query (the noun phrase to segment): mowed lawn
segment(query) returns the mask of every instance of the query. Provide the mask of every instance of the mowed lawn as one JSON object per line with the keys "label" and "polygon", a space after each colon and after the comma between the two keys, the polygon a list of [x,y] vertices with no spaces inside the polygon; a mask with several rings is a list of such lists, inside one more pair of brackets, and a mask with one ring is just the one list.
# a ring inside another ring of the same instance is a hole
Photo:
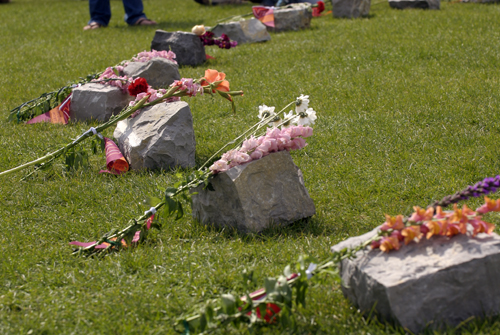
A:
{"label": "mowed lawn", "polygon": [[[232,88],[244,90],[244,96],[235,98],[238,111],[233,115],[227,102],[208,96],[187,99],[193,114],[197,145],[197,161],[199,165],[225,141],[255,122],[259,104],[281,108],[301,94],[308,94],[318,117],[309,146],[291,155],[304,174],[306,186],[316,205],[317,214],[308,222],[249,236],[203,227],[188,215],[181,220],[162,219],[163,230],[153,232],[148,242],[136,249],[110,255],[102,260],[72,257],[69,240],[91,241],[115,227],[121,227],[148,208],[143,201],[150,195],[161,197],[158,187],[167,187],[179,179],[173,171],[132,172],[120,177],[97,173],[106,165],[104,156],[91,156],[89,169],[65,174],[60,160],[52,172],[42,173],[24,182],[20,173],[0,179],[0,334],[171,334],[177,317],[196,311],[197,306],[224,293],[244,294],[243,270],[254,270],[254,280],[249,289],[258,289],[266,276],[277,276],[303,253],[322,259],[328,258],[330,245],[365,232],[384,222],[384,213],[410,215],[413,206],[425,206],[480,180],[500,173],[500,5],[443,2],[441,11],[392,10],[386,1],[373,2],[369,18],[353,20],[334,19],[330,16],[313,19],[310,30],[272,34],[271,42],[243,45],[229,51],[207,46],[207,53],[217,58],[199,67],[180,67],[181,77],[201,77],[209,67],[226,73]],[[9,110],[26,100],[58,88],[79,77],[100,71],[149,48],[155,27],[128,27],[123,21],[122,1],[112,1],[113,16],[108,28],[85,32],[81,30],[89,18],[87,0],[13,0],[12,4],[0,5],[0,171],[12,168],[62,146],[89,128],[89,124],[76,123],[65,126],[46,124],[28,125],[6,122]],[[343,296],[335,279],[326,277],[308,290],[307,307],[296,310],[297,329],[269,328],[263,332],[382,334],[405,333],[400,327],[364,318]],[[203,7],[190,0],[143,0],[147,16],[159,22],[157,29],[189,31],[194,24],[214,25],[218,19],[251,12],[251,5],[216,7]],[[463,334],[500,333],[500,318],[475,319],[445,333]],[[500,215],[490,214],[486,220],[500,225]],[[244,329],[222,329],[222,333],[241,333]],[[467,204],[476,209],[482,199],[474,199]],[[113,128],[104,133],[111,138]]]}

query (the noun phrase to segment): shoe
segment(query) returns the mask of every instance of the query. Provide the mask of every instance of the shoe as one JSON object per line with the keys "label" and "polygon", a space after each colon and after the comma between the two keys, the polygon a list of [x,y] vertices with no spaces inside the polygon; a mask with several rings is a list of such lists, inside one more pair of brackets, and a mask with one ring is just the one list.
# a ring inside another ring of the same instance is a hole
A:
{"label": "shoe", "polygon": [[83,27],[84,32],[86,30],[91,30],[98,29],[104,26],[102,26],[102,25],[97,22],[91,22],[91,23]]}
{"label": "shoe", "polygon": [[155,25],[158,23],[156,22],[148,19],[143,17],[143,18],[138,19],[134,24],[135,25],[142,25],[146,26]]}

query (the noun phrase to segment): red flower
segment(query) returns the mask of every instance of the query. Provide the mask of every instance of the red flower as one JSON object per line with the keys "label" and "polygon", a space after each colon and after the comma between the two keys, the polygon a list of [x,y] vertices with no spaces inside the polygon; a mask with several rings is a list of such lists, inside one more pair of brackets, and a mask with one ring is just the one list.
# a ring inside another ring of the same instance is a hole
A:
{"label": "red flower", "polygon": [[[266,306],[266,315],[264,316],[264,320],[268,323],[276,323],[277,321],[277,317],[276,319],[277,314],[281,311],[280,307],[275,304],[269,302]],[[257,308],[256,311],[257,317],[261,319],[262,318],[261,313],[259,308]]]}
{"label": "red flower", "polygon": [[147,93],[149,85],[148,84],[146,80],[146,79],[140,77],[136,79],[128,86],[128,91],[131,96],[136,96],[141,93]]}

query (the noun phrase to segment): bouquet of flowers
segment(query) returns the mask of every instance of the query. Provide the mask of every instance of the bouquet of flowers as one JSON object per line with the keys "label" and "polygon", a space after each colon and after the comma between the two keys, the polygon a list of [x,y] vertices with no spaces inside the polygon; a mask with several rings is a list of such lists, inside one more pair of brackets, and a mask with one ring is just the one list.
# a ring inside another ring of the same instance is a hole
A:
{"label": "bouquet of flowers", "polygon": [[[155,90],[148,85],[145,79],[141,78],[137,78],[131,81],[126,78],[121,78],[116,74],[113,76],[110,72],[106,82],[111,85],[117,85],[137,98],[133,101],[117,115],[113,116],[105,123],[95,128],[93,127],[74,140],[59,149],[40,158],[6,171],[0,172],[0,176],[7,175],[30,167],[35,166],[34,172],[48,168],[59,156],[74,157],[83,157],[86,155],[75,152],[75,146],[87,139],[95,135],[101,140],[101,147],[104,148],[105,143],[100,132],[114,125],[119,121],[140,113],[142,108],[168,102],[175,101],[185,96],[193,97],[199,94],[216,94],[230,101],[234,110],[234,105],[233,96],[242,95],[243,91],[230,91],[229,83],[225,78],[225,73],[210,69],[205,71],[205,76],[199,79],[184,78],[171,84],[168,89]],[[69,168],[76,168],[82,159],[66,159],[67,163],[71,163]]]}
{"label": "bouquet of flowers", "polygon": [[[307,145],[304,139],[312,135],[313,131],[309,125],[313,125],[317,115],[313,109],[308,107],[309,101],[308,96],[301,95],[278,113],[274,113],[274,107],[260,106],[259,121],[248,129],[235,139],[226,144],[211,157],[197,170],[182,181],[172,186],[162,190],[165,195],[164,200],[150,197],[151,208],[138,218],[130,220],[127,226],[121,230],[115,229],[102,236],[99,240],[87,243],[75,241],[69,244],[80,247],[74,252],[85,257],[100,255],[105,255],[105,251],[117,251],[125,247],[136,245],[145,239],[150,228],[159,226],[154,223],[155,216],[162,207],[165,216],[175,216],[175,219],[180,219],[184,213],[181,199],[188,199],[188,190],[202,184],[210,188],[210,179],[218,173],[222,173],[235,166],[251,162],[278,151],[301,149]],[[223,154],[221,158],[207,168],[212,161],[229,147],[233,147]],[[295,112],[284,113],[284,110],[295,104]],[[201,81],[201,85],[210,79],[206,77]],[[271,124],[272,128],[268,128]]]}

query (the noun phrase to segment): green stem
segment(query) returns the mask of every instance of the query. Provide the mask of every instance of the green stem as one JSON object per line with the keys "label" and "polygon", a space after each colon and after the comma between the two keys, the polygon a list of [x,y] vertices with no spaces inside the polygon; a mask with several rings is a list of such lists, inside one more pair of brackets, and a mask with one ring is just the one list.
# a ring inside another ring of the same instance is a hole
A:
{"label": "green stem", "polygon": [[[35,165],[43,163],[56,158],[60,156],[65,152],[91,136],[93,136],[93,133],[87,131],[75,140],[74,141],[55,151],[35,160],[21,165],[15,168],[1,172],[0,173],[0,177],[22,170]],[[132,107],[128,107],[123,110],[118,116],[111,119],[107,122],[95,128],[98,133],[115,124],[119,121],[125,119],[137,110],[143,107],[148,97],[145,97]]]}

